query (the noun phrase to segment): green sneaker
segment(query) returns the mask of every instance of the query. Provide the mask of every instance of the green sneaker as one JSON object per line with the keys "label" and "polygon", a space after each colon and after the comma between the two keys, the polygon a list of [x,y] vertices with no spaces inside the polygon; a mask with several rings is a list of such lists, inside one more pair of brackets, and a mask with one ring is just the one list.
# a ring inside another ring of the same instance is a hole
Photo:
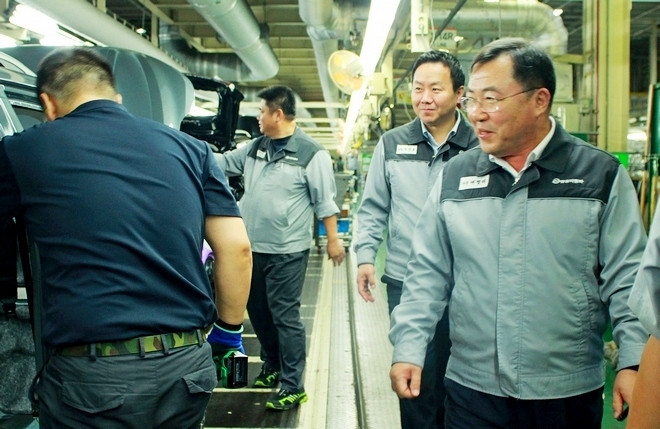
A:
{"label": "green sneaker", "polygon": [[305,402],[309,399],[305,392],[293,393],[283,389],[277,393],[267,400],[266,407],[271,409],[280,410],[287,410],[291,409],[297,405]]}
{"label": "green sneaker", "polygon": [[254,387],[261,388],[275,388],[279,382],[281,371],[267,369],[265,365],[263,365],[260,374],[256,377],[254,383]]}

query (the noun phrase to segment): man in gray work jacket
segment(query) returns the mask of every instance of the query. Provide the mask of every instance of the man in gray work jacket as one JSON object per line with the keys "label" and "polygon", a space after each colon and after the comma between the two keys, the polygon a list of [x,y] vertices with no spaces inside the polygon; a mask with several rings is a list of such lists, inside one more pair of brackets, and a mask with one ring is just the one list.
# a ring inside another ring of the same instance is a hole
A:
{"label": "man in gray work jacket", "polygon": [[[478,145],[478,141],[470,125],[456,108],[464,91],[465,76],[457,59],[447,52],[429,51],[419,57],[413,67],[412,105],[417,117],[411,122],[385,133],[375,150],[368,174],[361,205],[358,211],[358,224],[356,248],[358,265],[357,288],[366,302],[375,300],[369,288],[376,285],[374,261],[386,227],[388,227],[385,272],[381,280],[386,286],[390,313],[400,300],[402,284],[412,240],[412,231],[424,204],[445,162],[462,152]],[[447,317],[438,325],[433,346],[428,348],[421,393],[417,398],[400,400],[401,425],[405,429],[435,429],[444,427],[444,368],[449,357],[450,346]]]}
{"label": "man in gray work jacket", "polygon": [[648,335],[627,304],[646,241],[635,190],[626,169],[611,155],[568,134],[550,115],[556,81],[552,59],[541,49],[521,39],[500,39],[489,44],[474,58],[465,97],[461,100],[481,145],[446,163],[416,225],[401,301],[392,314],[390,338],[395,347],[390,375],[393,387],[402,398],[418,395],[425,348],[442,313],[448,308],[451,330],[452,348],[444,382],[447,390],[445,424],[448,429],[496,428],[539,429],[600,429],[602,420],[604,373],[603,335],[609,320],[620,352],[612,404],[615,418],[622,414],[624,401],[629,404],[642,351]]}
{"label": "man in gray work jacket", "polygon": [[216,156],[227,176],[244,175],[245,192],[240,202],[240,210],[247,228],[253,251],[253,270],[251,288],[247,308],[250,320],[261,345],[262,370],[255,380],[254,387],[275,388],[281,380],[281,389],[266,402],[266,408],[288,410],[307,400],[303,382],[303,374],[305,363],[305,331],[300,319],[300,301],[312,238],[312,217],[314,213],[324,224],[328,236],[327,253],[335,264],[341,264],[345,255],[344,247],[338,237],[336,215],[339,211],[335,201],[336,188],[330,154],[297,127],[295,121],[295,96],[289,87],[275,86],[261,90],[258,95],[262,100],[258,118],[261,131],[264,135],[233,151]]}

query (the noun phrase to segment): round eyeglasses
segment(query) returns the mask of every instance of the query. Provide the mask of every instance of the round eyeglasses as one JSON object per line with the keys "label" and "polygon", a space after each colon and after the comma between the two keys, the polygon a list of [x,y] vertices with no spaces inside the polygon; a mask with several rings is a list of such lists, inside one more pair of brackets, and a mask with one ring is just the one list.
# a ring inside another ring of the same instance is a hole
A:
{"label": "round eyeglasses", "polygon": [[460,105],[463,110],[469,113],[471,113],[475,111],[477,107],[480,107],[481,111],[487,113],[492,113],[498,111],[500,106],[499,102],[516,96],[522,94],[539,89],[540,88],[532,88],[507,96],[500,98],[490,97],[485,97],[481,100],[471,97],[461,97],[460,101]]}

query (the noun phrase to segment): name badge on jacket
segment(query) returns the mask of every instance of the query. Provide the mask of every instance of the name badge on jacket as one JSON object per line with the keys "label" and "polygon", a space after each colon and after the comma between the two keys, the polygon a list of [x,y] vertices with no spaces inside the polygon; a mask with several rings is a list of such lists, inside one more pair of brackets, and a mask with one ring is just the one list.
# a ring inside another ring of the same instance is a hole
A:
{"label": "name badge on jacket", "polygon": [[463,190],[483,188],[487,187],[489,182],[489,175],[479,177],[481,176],[469,176],[461,177],[458,190]]}
{"label": "name badge on jacket", "polygon": [[417,146],[415,145],[397,145],[396,150],[396,154],[407,154],[412,155],[417,154]]}

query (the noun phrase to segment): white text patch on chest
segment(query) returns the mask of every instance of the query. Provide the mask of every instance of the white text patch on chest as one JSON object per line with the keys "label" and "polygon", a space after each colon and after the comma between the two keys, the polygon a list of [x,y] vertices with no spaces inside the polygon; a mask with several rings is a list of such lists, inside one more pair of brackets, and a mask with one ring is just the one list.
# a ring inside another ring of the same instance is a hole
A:
{"label": "white text patch on chest", "polygon": [[415,145],[397,145],[396,152],[396,154],[410,154],[412,155],[417,154],[417,146]]}
{"label": "white text patch on chest", "polygon": [[459,190],[463,190],[483,188],[487,187],[489,182],[489,175],[480,177],[478,176],[468,176],[460,178]]}

